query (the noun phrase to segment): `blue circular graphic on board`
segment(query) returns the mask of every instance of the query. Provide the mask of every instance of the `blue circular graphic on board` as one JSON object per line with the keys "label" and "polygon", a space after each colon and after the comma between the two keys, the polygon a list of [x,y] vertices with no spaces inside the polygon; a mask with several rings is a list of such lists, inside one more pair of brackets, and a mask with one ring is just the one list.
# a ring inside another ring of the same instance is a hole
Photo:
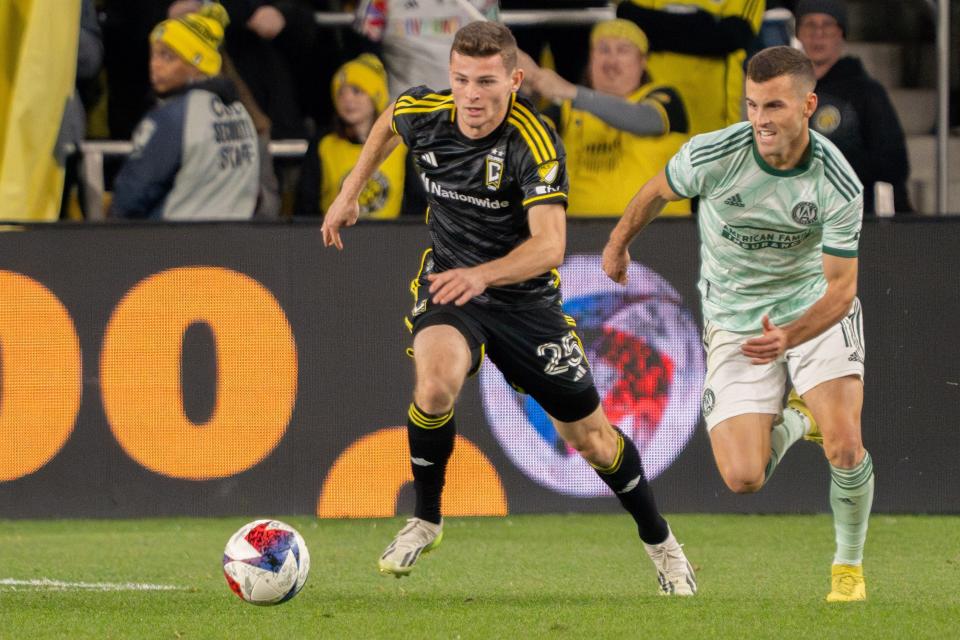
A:
{"label": "blue circular graphic on board", "polygon": [[[565,313],[574,317],[605,412],[612,423],[633,439],[641,455],[647,479],[652,480],[669,467],[686,445],[698,425],[705,366],[699,328],[677,291],[657,273],[636,261],[629,266],[627,287],[611,282],[602,271],[600,255],[570,255],[560,270]],[[512,462],[530,479],[557,492],[580,497],[610,496],[610,492],[587,462],[561,440],[546,413],[531,397],[517,393],[490,361],[486,361],[479,374],[484,410],[490,429]]]}

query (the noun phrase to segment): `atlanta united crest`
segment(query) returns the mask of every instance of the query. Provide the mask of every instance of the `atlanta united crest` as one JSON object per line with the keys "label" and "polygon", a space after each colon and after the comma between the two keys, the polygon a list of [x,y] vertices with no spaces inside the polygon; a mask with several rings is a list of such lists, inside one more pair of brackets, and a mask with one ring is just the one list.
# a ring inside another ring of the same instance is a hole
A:
{"label": "atlanta united crest", "polygon": [[801,202],[793,207],[791,214],[794,221],[799,224],[804,225],[810,225],[816,222],[818,214],[818,208],[816,204],[812,202]]}

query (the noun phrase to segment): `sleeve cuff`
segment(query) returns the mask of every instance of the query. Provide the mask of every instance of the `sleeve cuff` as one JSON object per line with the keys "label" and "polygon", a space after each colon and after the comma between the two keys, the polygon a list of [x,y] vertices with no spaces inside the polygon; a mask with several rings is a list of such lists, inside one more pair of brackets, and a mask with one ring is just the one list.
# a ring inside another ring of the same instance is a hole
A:
{"label": "sleeve cuff", "polygon": [[558,192],[531,197],[523,200],[522,205],[525,209],[531,206],[541,204],[547,204],[556,203],[566,205],[567,198],[567,194],[563,192]]}
{"label": "sleeve cuff", "polygon": [[831,247],[824,245],[822,248],[823,253],[837,257],[850,258],[856,258],[859,250],[855,249],[850,250]]}
{"label": "sleeve cuff", "polygon": [[669,162],[664,166],[664,171],[668,184],[675,194],[684,198],[689,198],[694,197],[688,195],[684,193],[679,189],[677,187],[674,181],[671,177],[670,170],[670,164]]}

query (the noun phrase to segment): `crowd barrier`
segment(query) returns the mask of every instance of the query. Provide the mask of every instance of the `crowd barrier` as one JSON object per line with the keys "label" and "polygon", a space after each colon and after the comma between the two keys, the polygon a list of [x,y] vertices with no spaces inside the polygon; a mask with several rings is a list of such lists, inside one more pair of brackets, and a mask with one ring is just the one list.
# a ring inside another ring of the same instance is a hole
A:
{"label": "crowd barrier", "polygon": [[[591,25],[597,22],[614,18],[616,14],[614,2],[607,6],[570,9],[512,10],[500,10],[500,19],[509,27],[546,27]],[[320,26],[332,28],[350,26],[355,22],[356,18],[355,14],[350,12],[315,12],[314,17],[315,22]]]}
{"label": "crowd barrier", "polygon": [[[133,143],[129,141],[113,140],[87,140],[80,143],[78,150],[81,155],[81,179],[83,183],[83,190],[85,219],[99,222],[106,219],[106,212],[104,208],[104,161],[105,157],[129,155],[133,150]],[[267,144],[273,158],[302,158],[308,149],[308,141],[301,139],[272,140]]]}
{"label": "crowd barrier", "polygon": [[[408,287],[429,238],[422,224],[362,223],[344,233],[345,251],[322,250],[317,224],[123,224],[42,226],[8,230],[0,241],[0,517],[118,517],[175,515],[316,514],[321,517],[381,517],[410,511],[413,497],[404,428],[412,381],[404,317],[413,302]],[[566,264],[559,270],[567,310],[576,320],[608,413],[636,440],[660,503],[666,512],[826,512],[829,468],[816,444],[797,444],[763,493],[734,497],[718,478],[699,414],[704,361],[699,339],[698,234],[693,220],[663,220],[652,225],[634,245],[630,287],[610,284],[599,271],[599,253],[612,222],[570,221]],[[877,466],[877,512],[957,513],[959,431],[955,419],[960,403],[960,343],[955,334],[960,313],[960,220],[868,221],[862,235],[859,294],[863,303],[867,349],[864,438]],[[458,439],[443,505],[447,515],[614,511],[619,507],[585,463],[558,441],[540,407],[512,390],[488,361],[466,386],[457,408]],[[545,346],[562,354],[567,344]]]}

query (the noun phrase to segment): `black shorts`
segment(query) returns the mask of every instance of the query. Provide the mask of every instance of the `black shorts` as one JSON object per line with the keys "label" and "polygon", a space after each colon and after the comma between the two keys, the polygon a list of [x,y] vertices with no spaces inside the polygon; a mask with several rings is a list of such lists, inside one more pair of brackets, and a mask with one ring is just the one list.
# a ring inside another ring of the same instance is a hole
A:
{"label": "black shorts", "polygon": [[416,302],[406,324],[413,334],[431,325],[448,325],[457,329],[466,339],[472,355],[471,374],[477,372],[485,354],[516,390],[532,396],[548,414],[562,422],[573,422],[589,415],[601,404],[582,345],[576,333],[574,319],[564,313],[560,302],[544,308],[505,310],[471,302],[459,307],[451,304],[435,305],[429,299],[428,286],[413,287]]}

